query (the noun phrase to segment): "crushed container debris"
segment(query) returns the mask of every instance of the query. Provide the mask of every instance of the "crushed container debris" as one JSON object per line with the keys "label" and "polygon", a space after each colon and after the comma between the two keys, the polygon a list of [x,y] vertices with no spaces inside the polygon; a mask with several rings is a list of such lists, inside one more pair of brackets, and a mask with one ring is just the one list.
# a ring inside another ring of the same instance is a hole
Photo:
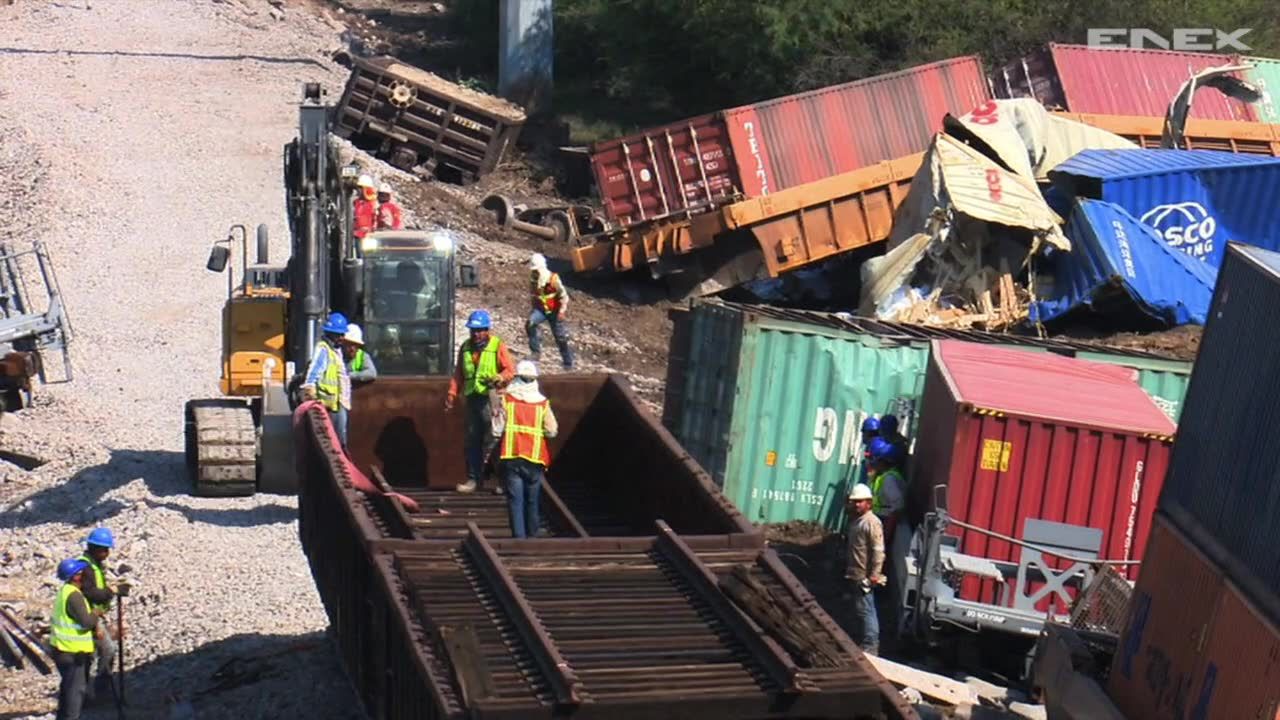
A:
{"label": "crushed container debris", "polygon": [[1092,200],[1077,200],[1065,232],[1072,242],[1073,252],[1052,254],[1042,280],[1036,281],[1042,297],[1032,305],[1032,321],[1043,322],[1087,315],[1131,328],[1155,328],[1205,323],[1217,274],[1211,267],[1166,244],[1157,231],[1143,223],[1116,204]]}

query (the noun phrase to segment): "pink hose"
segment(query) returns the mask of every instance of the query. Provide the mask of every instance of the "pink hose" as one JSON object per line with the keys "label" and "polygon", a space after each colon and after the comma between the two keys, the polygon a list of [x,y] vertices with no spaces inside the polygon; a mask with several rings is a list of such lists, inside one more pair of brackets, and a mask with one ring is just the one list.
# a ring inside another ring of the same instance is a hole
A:
{"label": "pink hose", "polygon": [[[399,500],[408,512],[419,512],[419,507],[416,500],[395,492],[386,493],[371,481],[366,474],[360,471],[350,459],[344,450],[340,456],[348,477],[353,487],[360,492],[371,495],[384,495]],[[326,432],[334,447],[341,449],[342,445],[333,426],[328,413],[319,401],[309,400],[300,404],[294,411],[293,422],[296,443],[295,447],[304,447],[303,423],[306,415],[313,407],[320,410]],[[304,468],[303,457],[299,452],[297,456],[299,474],[303,474]]]}

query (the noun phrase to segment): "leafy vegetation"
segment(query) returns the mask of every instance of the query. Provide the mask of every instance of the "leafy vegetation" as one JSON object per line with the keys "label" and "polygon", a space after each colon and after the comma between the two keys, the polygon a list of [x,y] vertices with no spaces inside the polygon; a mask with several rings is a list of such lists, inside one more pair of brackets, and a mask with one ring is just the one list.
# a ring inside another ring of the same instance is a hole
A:
{"label": "leafy vegetation", "polygon": [[[1088,28],[1148,28],[1170,37],[1174,28],[1253,29],[1242,39],[1257,56],[1280,56],[1280,22],[1273,0],[1030,0],[719,0],[554,0],[556,112],[580,117],[583,122],[633,127],[846,81],[958,55],[980,54],[990,69],[1050,41],[1084,43]],[[498,0],[456,0],[457,26],[473,51],[497,58]]]}

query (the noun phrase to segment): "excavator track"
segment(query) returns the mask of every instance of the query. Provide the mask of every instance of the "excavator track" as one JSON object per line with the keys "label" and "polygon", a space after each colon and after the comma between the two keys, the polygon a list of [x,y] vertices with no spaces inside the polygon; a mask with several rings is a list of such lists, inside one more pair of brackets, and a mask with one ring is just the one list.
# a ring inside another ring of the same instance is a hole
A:
{"label": "excavator track", "polygon": [[187,403],[185,413],[186,460],[193,487],[194,494],[202,496],[248,496],[255,494],[257,471],[257,434],[252,413],[247,404],[233,400],[194,400]]}

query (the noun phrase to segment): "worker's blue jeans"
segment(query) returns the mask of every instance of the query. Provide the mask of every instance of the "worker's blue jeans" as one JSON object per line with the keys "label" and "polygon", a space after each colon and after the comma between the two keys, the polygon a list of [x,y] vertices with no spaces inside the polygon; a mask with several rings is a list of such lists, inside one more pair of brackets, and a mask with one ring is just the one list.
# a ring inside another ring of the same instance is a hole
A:
{"label": "worker's blue jeans", "polygon": [[348,431],[348,419],[349,411],[344,408],[339,407],[337,411],[331,410],[329,412],[330,418],[339,440],[345,449],[347,445]]}
{"label": "worker's blue jeans", "polygon": [[492,433],[492,423],[490,397],[487,392],[475,395],[468,395],[465,399],[465,422],[464,453],[468,480],[480,484],[485,458],[495,442]]}
{"label": "worker's blue jeans", "polygon": [[558,317],[558,313],[548,315],[542,311],[534,309],[531,313],[527,326],[528,341],[531,353],[535,356],[540,355],[540,325],[546,323],[550,325],[551,331],[560,353],[564,368],[572,369],[574,365],[574,357],[569,342],[569,335],[566,323]]}
{"label": "worker's blue jeans", "polygon": [[510,522],[513,537],[518,538],[536,537],[541,525],[539,498],[544,475],[544,466],[519,458],[504,461],[503,473],[505,480]]}
{"label": "worker's blue jeans", "polygon": [[863,649],[874,653],[878,652],[879,640],[879,621],[877,613],[874,589],[865,593],[861,587],[855,586],[853,590],[855,610],[859,627],[859,640],[858,645]]}

